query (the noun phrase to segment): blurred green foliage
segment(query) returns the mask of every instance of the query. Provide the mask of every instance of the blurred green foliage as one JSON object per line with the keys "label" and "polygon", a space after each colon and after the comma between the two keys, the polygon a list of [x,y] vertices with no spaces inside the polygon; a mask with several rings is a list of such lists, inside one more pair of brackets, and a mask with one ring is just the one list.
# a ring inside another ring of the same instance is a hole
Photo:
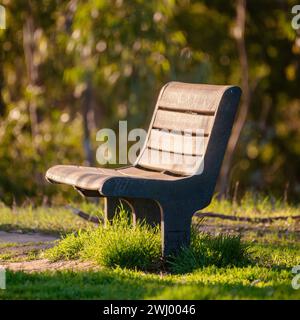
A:
{"label": "blurred green foliage", "polygon": [[[153,0],[149,1],[135,0],[43,0],[3,0],[7,15],[7,30],[0,30],[1,54],[0,81],[0,199],[7,203],[33,198],[40,202],[45,194],[49,199],[61,193],[62,188],[54,188],[46,183],[43,176],[49,166],[59,163],[85,164],[84,142],[85,128],[82,124],[86,118],[92,147],[96,149],[95,132],[103,127],[117,128],[118,120],[128,119],[129,128],[145,126],[150,116],[160,87],[167,81],[173,80],[221,84],[240,84],[242,75],[235,41],[233,35],[236,2],[221,0]],[[241,136],[232,167],[230,190],[236,181],[240,181],[241,190],[252,188],[283,196],[285,190],[290,198],[300,199],[300,100],[299,79],[300,36],[291,26],[291,8],[297,1],[252,0],[247,2],[247,19],[245,36],[249,70],[249,83],[251,90],[251,103],[247,121]]]}

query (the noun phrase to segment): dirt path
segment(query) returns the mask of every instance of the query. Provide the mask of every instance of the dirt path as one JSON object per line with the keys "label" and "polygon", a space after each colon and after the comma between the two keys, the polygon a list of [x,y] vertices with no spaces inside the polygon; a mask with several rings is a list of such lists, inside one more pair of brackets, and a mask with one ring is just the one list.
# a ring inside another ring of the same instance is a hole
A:
{"label": "dirt path", "polygon": [[73,261],[67,261],[51,262],[46,259],[41,259],[37,260],[20,262],[7,262],[1,263],[4,268],[14,271],[34,272],[51,271],[67,270],[78,271],[84,271],[96,270],[100,268],[96,266],[90,262],[84,262],[75,260]]}
{"label": "dirt path", "polygon": [[0,244],[3,243],[38,243],[54,241],[58,239],[59,239],[59,237],[51,235],[46,235],[38,233],[27,233],[25,234],[17,232],[10,232],[0,231]]}
{"label": "dirt path", "polygon": [[82,271],[96,269],[96,267],[92,262],[72,261],[68,261],[50,262],[49,260],[40,258],[39,253],[46,249],[52,247],[59,238],[59,237],[51,235],[47,235],[39,233],[35,233],[25,234],[17,232],[10,232],[0,231],[0,265],[5,268],[14,271],[35,272],[65,270],[80,270]]}

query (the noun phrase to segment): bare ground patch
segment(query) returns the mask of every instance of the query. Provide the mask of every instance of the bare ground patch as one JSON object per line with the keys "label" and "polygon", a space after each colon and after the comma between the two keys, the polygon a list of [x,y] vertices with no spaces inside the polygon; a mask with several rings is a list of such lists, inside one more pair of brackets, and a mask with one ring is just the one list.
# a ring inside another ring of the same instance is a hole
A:
{"label": "bare ground patch", "polygon": [[5,267],[9,269],[10,264],[34,263],[42,251],[51,247],[55,245],[56,240],[60,239],[57,236],[41,234],[42,233],[33,233],[11,232],[0,231],[0,264]]}
{"label": "bare ground patch", "polygon": [[20,232],[8,232],[0,231],[0,265],[10,270],[15,271],[33,272],[67,270],[82,270],[82,271],[94,269],[96,268],[94,264],[90,262],[74,261],[68,261],[50,262],[49,260],[41,258],[41,253],[45,250],[54,246],[59,237],[51,235],[47,235],[39,233],[24,234]]}
{"label": "bare ground patch", "polygon": [[84,262],[76,260],[71,261],[67,261],[51,262],[46,259],[40,259],[38,260],[18,262],[12,262],[2,263],[2,266],[10,270],[15,271],[33,272],[52,271],[66,270],[79,271],[88,271],[100,269],[91,262]]}
{"label": "bare ground patch", "polygon": [[59,239],[59,237],[52,235],[47,235],[39,233],[30,233],[14,232],[10,232],[0,231],[0,244],[3,243],[37,243],[54,241],[58,239]]}

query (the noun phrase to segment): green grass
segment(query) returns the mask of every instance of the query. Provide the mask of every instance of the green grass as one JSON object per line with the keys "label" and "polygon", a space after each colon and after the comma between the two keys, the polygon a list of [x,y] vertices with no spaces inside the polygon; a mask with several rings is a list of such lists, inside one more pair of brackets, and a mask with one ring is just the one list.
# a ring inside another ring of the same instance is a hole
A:
{"label": "green grass", "polygon": [[71,234],[67,236],[56,246],[46,251],[44,256],[52,261],[56,261],[62,259],[68,260],[81,258],[82,259],[95,261],[99,266],[111,267],[136,268],[142,270],[154,269],[160,262],[161,251],[160,246],[160,234],[158,228],[152,228],[143,223],[133,226],[126,212],[120,211],[114,219],[112,224],[109,224],[105,229],[102,225],[97,229],[89,229],[85,231],[80,231],[77,235]]}
{"label": "green grass", "polygon": [[142,270],[148,270],[155,269],[156,265],[159,265],[161,252],[160,247],[160,234],[158,228],[154,229],[144,224],[139,224],[134,227],[128,223],[127,218],[121,215],[116,217],[111,225],[106,228],[100,227],[96,230],[93,230],[88,236],[84,235],[85,239],[84,247],[81,253],[81,257],[86,260],[92,260],[101,266],[111,267],[136,268]]}
{"label": "green grass", "polygon": [[168,257],[166,263],[162,264],[161,253],[161,238],[159,228],[152,228],[142,222],[133,226],[126,212],[121,210],[115,217],[112,223],[105,228],[101,226],[97,229],[93,229],[83,232],[79,232],[77,235],[71,234],[60,241],[58,245],[50,249],[45,252],[45,257],[53,261],[61,260],[78,259],[88,260],[96,262],[100,266],[111,267],[113,268],[118,267],[141,270],[155,271],[159,271],[163,268],[176,273],[186,273],[202,267],[213,265],[220,267],[234,265],[238,266],[247,264],[250,260],[248,251],[249,245],[242,242],[240,236],[232,235],[212,235],[201,233],[194,231],[192,235],[191,247],[181,249],[178,256]]}
{"label": "green grass", "polygon": [[192,233],[191,243],[190,247],[182,249],[177,256],[173,257],[170,262],[170,268],[173,273],[179,273],[184,274],[208,266],[224,267],[237,266],[244,266],[251,263],[250,245],[245,242],[242,242],[240,236],[228,235],[213,235],[195,232]]}
{"label": "green grass", "polygon": [[[0,204],[0,230],[9,231],[16,231],[16,230],[24,232],[40,232],[48,234],[65,234],[87,228],[92,224],[76,216],[68,210],[63,207],[40,207],[34,208],[33,206],[29,206],[10,208],[1,203]],[[78,205],[82,210],[86,210],[91,213],[101,215],[102,211],[97,206],[86,203]]]}
{"label": "green grass", "polygon": [[23,272],[7,272],[7,290],[0,290],[0,299],[300,299],[300,291],[291,288],[291,270],[280,270],[254,266],[247,267],[220,268],[214,267],[207,267],[186,275],[161,275],[128,270],[119,268],[112,270],[105,268],[96,272],[74,272],[70,271],[56,272],[37,272],[28,274]]}
{"label": "green grass", "polygon": [[[288,218],[292,215],[298,214],[299,208],[266,199],[253,199],[249,196],[238,205],[226,201],[218,202],[214,200],[207,211],[246,216],[270,216],[285,215],[288,219],[265,224],[240,223],[216,219],[205,219],[202,225],[202,233],[193,235],[191,248],[182,251],[180,256],[172,260],[167,270],[157,264],[157,256],[159,233],[147,227],[128,228],[128,224],[112,226],[105,231],[75,217],[68,210],[61,208],[17,208],[13,210],[6,207],[0,207],[0,228],[5,229],[8,224],[10,231],[16,227],[26,231],[43,230],[47,232],[69,234],[47,253],[51,259],[61,261],[67,259],[94,260],[99,266],[89,271],[52,271],[27,273],[7,271],[7,290],[0,290],[0,299],[300,299],[300,290],[294,290],[290,284],[293,278],[292,267],[300,264],[299,222]],[[14,244],[0,244],[0,252],[3,263],[12,260]],[[35,259],[39,255],[29,250],[27,260]],[[152,258],[145,264],[145,258],[149,251]],[[91,205],[85,211],[97,210],[97,206]],[[212,234],[206,235],[206,227]],[[133,270],[138,265],[140,270]],[[228,229],[231,235],[227,234]]]}

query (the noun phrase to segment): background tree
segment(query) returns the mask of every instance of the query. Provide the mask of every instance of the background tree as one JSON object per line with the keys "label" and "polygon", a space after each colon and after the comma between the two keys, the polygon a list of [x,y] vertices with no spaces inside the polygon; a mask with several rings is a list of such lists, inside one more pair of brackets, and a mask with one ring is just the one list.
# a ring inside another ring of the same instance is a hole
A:
{"label": "background tree", "polygon": [[49,0],[41,2],[34,0],[4,0],[3,4],[7,12],[7,30],[0,30],[1,52],[0,83],[0,199],[7,203],[31,198],[38,202],[46,194],[49,199],[67,196],[67,190],[61,195],[57,195],[58,190],[45,183],[43,176],[46,169],[56,163],[70,163],[95,164],[95,132],[103,127],[118,128],[118,120],[128,120],[129,128],[145,126],[151,115],[159,88],[166,82],[172,80],[220,84],[229,83],[241,85],[244,93],[239,113],[220,179],[218,191],[229,196],[238,180],[241,193],[251,188],[281,196],[287,194],[290,199],[298,200],[300,195],[299,165],[300,111],[299,74],[300,35],[291,26],[291,8],[297,1],[245,0],[226,1],[214,0],[155,0],[151,1],[93,0]]}

